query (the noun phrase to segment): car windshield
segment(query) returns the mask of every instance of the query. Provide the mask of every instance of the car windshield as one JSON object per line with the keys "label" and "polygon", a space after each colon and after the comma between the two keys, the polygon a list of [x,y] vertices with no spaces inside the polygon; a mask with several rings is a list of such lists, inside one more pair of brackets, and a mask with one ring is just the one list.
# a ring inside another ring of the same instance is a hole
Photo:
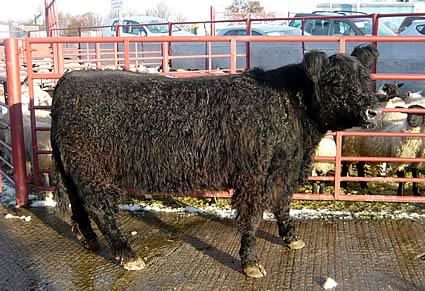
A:
{"label": "car windshield", "polygon": [[[357,28],[365,35],[372,35],[372,20],[370,19],[353,19],[353,21]],[[392,36],[396,35],[393,31],[384,24],[380,23],[379,26],[378,31],[378,35],[385,36]]]}
{"label": "car windshield", "polygon": [[[168,25],[164,24],[158,24],[154,25],[147,25],[146,27],[150,32],[155,33],[167,33],[169,32],[168,27]],[[153,20],[155,21],[151,21],[150,24],[160,23],[164,23],[167,21],[161,21]],[[173,27],[173,31],[179,31],[180,29],[178,27],[174,26]]]}

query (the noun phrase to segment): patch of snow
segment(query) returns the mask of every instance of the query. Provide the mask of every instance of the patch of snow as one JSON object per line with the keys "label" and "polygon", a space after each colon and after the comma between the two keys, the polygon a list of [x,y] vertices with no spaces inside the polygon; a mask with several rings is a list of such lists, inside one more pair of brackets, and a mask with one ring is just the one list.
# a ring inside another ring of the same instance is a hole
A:
{"label": "patch of snow", "polygon": [[24,216],[18,216],[11,214],[6,214],[4,217],[7,219],[18,219],[23,220],[27,222],[31,221],[31,216],[27,216],[23,215]]}
{"label": "patch of snow", "polygon": [[[386,211],[377,212],[367,211],[358,212],[342,211],[334,211],[326,209],[290,209],[290,216],[296,219],[342,219],[346,220],[355,219],[366,219],[370,218],[385,219],[409,219],[414,220],[421,219],[425,219],[425,214],[396,211],[391,213]],[[118,205],[121,210],[132,212],[149,211],[156,212],[179,213],[184,213],[194,215],[212,215],[221,218],[236,218],[236,211],[229,206],[224,208],[219,208],[215,206],[208,206],[201,208],[190,206],[175,208],[167,207],[160,204],[143,205],[133,204]],[[3,190],[0,194],[0,202],[9,206],[16,206],[16,197],[14,187],[7,181],[3,179]],[[45,201],[36,201],[36,196],[30,195],[31,207],[55,207],[56,203],[53,199],[51,195],[47,195]],[[263,219],[274,221],[275,219],[273,214],[266,211],[263,215]]]}
{"label": "patch of snow", "polygon": [[52,195],[47,195],[44,201],[33,201],[31,202],[30,207],[56,207],[57,202],[53,200],[53,199]]}
{"label": "patch of snow", "polygon": [[139,205],[130,204],[128,205],[119,205],[119,209],[122,210],[131,212],[135,211],[139,211],[143,210],[143,207]]}
{"label": "patch of snow", "polygon": [[328,277],[323,285],[323,288],[326,289],[331,289],[335,288],[338,284],[334,279]]}

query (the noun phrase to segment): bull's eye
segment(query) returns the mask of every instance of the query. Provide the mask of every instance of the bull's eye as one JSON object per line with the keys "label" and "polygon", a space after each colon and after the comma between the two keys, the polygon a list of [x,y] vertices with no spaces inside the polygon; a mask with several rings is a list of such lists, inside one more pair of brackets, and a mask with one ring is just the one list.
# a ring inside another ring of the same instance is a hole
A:
{"label": "bull's eye", "polygon": [[334,86],[332,89],[333,93],[337,95],[342,95],[343,91],[343,88],[340,86]]}

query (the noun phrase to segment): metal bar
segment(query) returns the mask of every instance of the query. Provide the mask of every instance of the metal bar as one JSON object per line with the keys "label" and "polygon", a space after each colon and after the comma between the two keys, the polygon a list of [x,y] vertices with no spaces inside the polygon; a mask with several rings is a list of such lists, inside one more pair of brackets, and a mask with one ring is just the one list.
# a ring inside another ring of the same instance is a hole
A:
{"label": "metal bar", "polygon": [[335,189],[335,199],[338,199],[340,192],[341,171],[341,163],[342,143],[342,137],[341,132],[337,132],[336,135],[336,148],[335,167],[335,181],[334,185]]}
{"label": "metal bar", "polygon": [[64,56],[63,47],[63,43],[58,43],[57,49],[56,53],[58,54],[55,56],[57,58],[57,62],[59,67],[58,68],[58,73],[63,74],[64,70]]}
{"label": "metal bar", "polygon": [[10,152],[12,151],[12,150],[11,146],[4,142],[5,141],[0,140],[0,145],[2,146]]}
{"label": "metal bar", "polygon": [[127,72],[130,68],[129,53],[129,41],[126,39],[124,42],[124,67],[126,71],[127,69]]}
{"label": "metal bar", "polygon": [[[417,196],[397,196],[389,194],[390,195],[348,195],[344,194],[339,196],[338,199],[340,201],[357,201],[380,202],[410,202],[425,203],[425,197]],[[334,195],[318,194],[313,194],[295,193],[292,197],[293,199],[300,200],[335,200]]]}
{"label": "metal bar", "polygon": [[387,162],[389,163],[406,162],[410,163],[415,162],[425,162],[425,158],[404,158],[384,157],[341,157],[342,162],[343,161],[356,161],[375,162]]}
{"label": "metal bar", "polygon": [[230,42],[230,72],[231,74],[235,74],[236,73],[237,61],[237,49],[236,42],[235,38],[232,38]]}
{"label": "metal bar", "polygon": [[1,156],[0,155],[0,159],[4,165],[8,166],[9,168],[13,169],[13,165],[11,163]]}
{"label": "metal bar", "polygon": [[157,36],[143,37],[137,36],[135,37],[69,37],[43,38],[29,38],[30,43],[36,44],[57,43],[77,43],[81,42],[94,43],[122,43],[126,38],[130,42],[141,42],[145,43],[160,42],[209,42],[228,42],[233,38],[240,42],[298,42],[302,41],[307,42],[336,42],[343,38],[347,42],[372,42],[376,41],[383,42],[425,42],[425,38],[414,36],[213,36]]}
{"label": "metal bar", "polygon": [[389,177],[341,177],[342,182],[343,181],[356,181],[375,182],[425,182],[425,178],[399,178],[393,177],[395,178]]}
{"label": "metal bar", "polygon": [[425,74],[402,74],[404,75],[398,74],[394,74],[381,73],[377,74],[371,74],[372,79],[377,80],[414,80],[421,81],[425,80]]}
{"label": "metal bar", "polygon": [[[248,70],[251,66],[250,60],[251,54],[251,45],[250,47],[251,42],[246,42],[246,68],[248,68]],[[247,21],[246,30],[247,28],[247,35],[252,35],[252,23],[250,18],[248,18]]]}
{"label": "metal bar", "polygon": [[[32,145],[31,152],[32,150],[32,167],[35,184],[36,188],[38,184],[41,184],[39,176],[39,159],[37,153],[38,148],[37,147],[38,142],[37,141],[37,137],[35,128],[36,126],[36,121],[34,101],[34,81],[32,69],[32,56],[31,43],[28,42],[27,59],[27,74],[29,90],[30,100],[29,108],[30,114],[31,139]],[[63,44],[54,44],[55,48],[54,50],[53,61],[59,66],[54,70],[56,71],[60,70],[60,58],[58,55],[60,49],[59,47]]]}
{"label": "metal bar", "polygon": [[215,36],[215,22],[216,24],[215,15],[215,10],[214,6],[210,6],[210,34],[211,36]]}
{"label": "metal bar", "polygon": [[114,64],[116,70],[118,67],[118,47],[116,41],[114,44]]}
{"label": "metal bar", "polygon": [[15,181],[5,172],[1,169],[0,168],[0,173],[2,178],[4,178],[14,186],[15,186]]}
{"label": "metal bar", "polygon": [[[4,192],[3,191],[3,189],[2,176],[0,171],[0,193]],[[0,168],[2,168],[2,165],[0,161]]]}
{"label": "metal bar", "polygon": [[162,52],[163,56],[162,65],[162,70],[165,74],[169,72],[169,68],[168,64],[169,60],[169,49],[168,51],[169,45],[168,47],[169,43],[167,42],[163,42],[162,45]]}
{"label": "metal bar", "polygon": [[339,53],[345,53],[346,51],[346,44],[345,39],[340,39],[339,42]]}
{"label": "metal bar", "polygon": [[21,102],[20,77],[19,70],[20,66],[19,61],[19,45],[17,39],[5,39],[6,70],[10,109],[11,131],[12,146],[13,150],[12,153],[14,169],[16,198],[16,204],[20,207],[28,205],[28,190],[26,180],[26,162],[24,142],[24,135],[22,115]]}

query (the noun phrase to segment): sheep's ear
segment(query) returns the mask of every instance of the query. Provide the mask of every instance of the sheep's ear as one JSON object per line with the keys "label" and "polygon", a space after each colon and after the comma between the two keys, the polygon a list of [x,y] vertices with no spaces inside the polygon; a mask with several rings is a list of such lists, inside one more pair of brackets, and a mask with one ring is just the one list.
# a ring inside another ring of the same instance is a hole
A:
{"label": "sheep's ear", "polygon": [[322,52],[314,50],[314,51],[309,52],[304,55],[303,65],[306,72],[309,78],[313,82],[314,92],[315,98],[320,101],[319,83],[322,73],[329,65],[329,60],[326,54]]}
{"label": "sheep's ear", "polygon": [[396,84],[398,88],[402,87],[404,84],[405,83],[398,83]]}

